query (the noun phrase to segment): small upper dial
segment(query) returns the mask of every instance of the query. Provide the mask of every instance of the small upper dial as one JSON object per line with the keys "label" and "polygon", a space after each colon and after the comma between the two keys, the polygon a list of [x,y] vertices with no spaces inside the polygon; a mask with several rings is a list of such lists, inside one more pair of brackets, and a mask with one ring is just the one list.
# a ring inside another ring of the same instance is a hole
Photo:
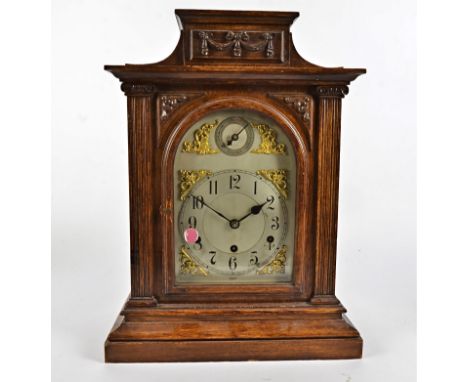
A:
{"label": "small upper dial", "polygon": [[238,116],[233,116],[225,119],[220,123],[216,130],[215,137],[216,144],[221,151],[227,155],[234,156],[242,155],[250,150],[254,141],[254,133],[250,122],[245,118]]}

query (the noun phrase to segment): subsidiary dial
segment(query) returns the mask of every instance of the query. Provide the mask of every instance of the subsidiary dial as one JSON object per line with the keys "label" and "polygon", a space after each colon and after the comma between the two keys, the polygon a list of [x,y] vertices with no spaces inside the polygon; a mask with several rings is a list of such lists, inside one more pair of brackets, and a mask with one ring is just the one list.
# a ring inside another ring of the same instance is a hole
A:
{"label": "subsidiary dial", "polygon": [[216,143],[219,149],[224,153],[231,156],[238,156],[244,154],[250,150],[254,141],[254,135],[252,127],[249,121],[242,117],[234,116],[223,120],[216,129],[215,138]]}

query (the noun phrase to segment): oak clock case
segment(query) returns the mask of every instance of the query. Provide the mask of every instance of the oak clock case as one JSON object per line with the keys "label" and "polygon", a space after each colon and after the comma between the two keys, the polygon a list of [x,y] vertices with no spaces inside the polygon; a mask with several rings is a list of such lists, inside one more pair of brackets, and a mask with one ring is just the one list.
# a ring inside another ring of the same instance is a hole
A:
{"label": "oak clock case", "polygon": [[339,157],[341,104],[351,82],[366,69],[324,68],[306,61],[297,55],[289,28],[299,13],[282,12],[175,10],[182,34],[176,49],[166,60],[154,64],[105,66],[120,80],[127,99],[129,153],[131,291],[105,343],[105,362],[141,362],[359,358],[362,354],[362,338],[346,316],[346,310],[335,295]]}

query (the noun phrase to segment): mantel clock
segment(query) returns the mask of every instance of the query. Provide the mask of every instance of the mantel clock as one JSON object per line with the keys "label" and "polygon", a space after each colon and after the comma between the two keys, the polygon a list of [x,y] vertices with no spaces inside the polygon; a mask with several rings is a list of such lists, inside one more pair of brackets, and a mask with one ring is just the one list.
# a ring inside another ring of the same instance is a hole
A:
{"label": "mantel clock", "polygon": [[299,13],[286,12],[175,10],[182,36],[175,50],[166,60],[155,64],[111,66],[104,67],[122,81],[122,89],[127,97],[130,192],[131,293],[106,341],[104,358],[109,362],[192,361],[357,358],[362,354],[362,338],[345,315],[346,310],[335,296],[335,268],[336,258],[341,99],[348,93],[348,84],[366,69],[324,68],[301,59],[294,47],[289,27]]}

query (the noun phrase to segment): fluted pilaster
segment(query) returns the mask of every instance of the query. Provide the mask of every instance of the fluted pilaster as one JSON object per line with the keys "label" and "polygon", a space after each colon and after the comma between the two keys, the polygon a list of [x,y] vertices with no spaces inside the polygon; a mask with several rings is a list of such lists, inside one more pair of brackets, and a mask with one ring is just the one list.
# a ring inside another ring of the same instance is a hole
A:
{"label": "fluted pilaster", "polygon": [[137,95],[128,95],[127,103],[128,109],[128,130],[130,193],[130,221],[131,233],[130,237],[131,253],[131,297],[138,297],[152,296],[152,288],[154,244],[153,240],[154,226],[152,197],[154,177],[152,165],[153,161],[153,130],[152,125],[153,97],[147,93],[142,95],[140,91]]}
{"label": "fluted pilaster", "polygon": [[347,86],[320,86],[315,90],[318,100],[319,116],[318,121],[317,186],[316,245],[316,272],[314,293],[316,301],[333,299],[335,291],[337,230],[338,208],[339,178],[341,100],[348,91]]}

